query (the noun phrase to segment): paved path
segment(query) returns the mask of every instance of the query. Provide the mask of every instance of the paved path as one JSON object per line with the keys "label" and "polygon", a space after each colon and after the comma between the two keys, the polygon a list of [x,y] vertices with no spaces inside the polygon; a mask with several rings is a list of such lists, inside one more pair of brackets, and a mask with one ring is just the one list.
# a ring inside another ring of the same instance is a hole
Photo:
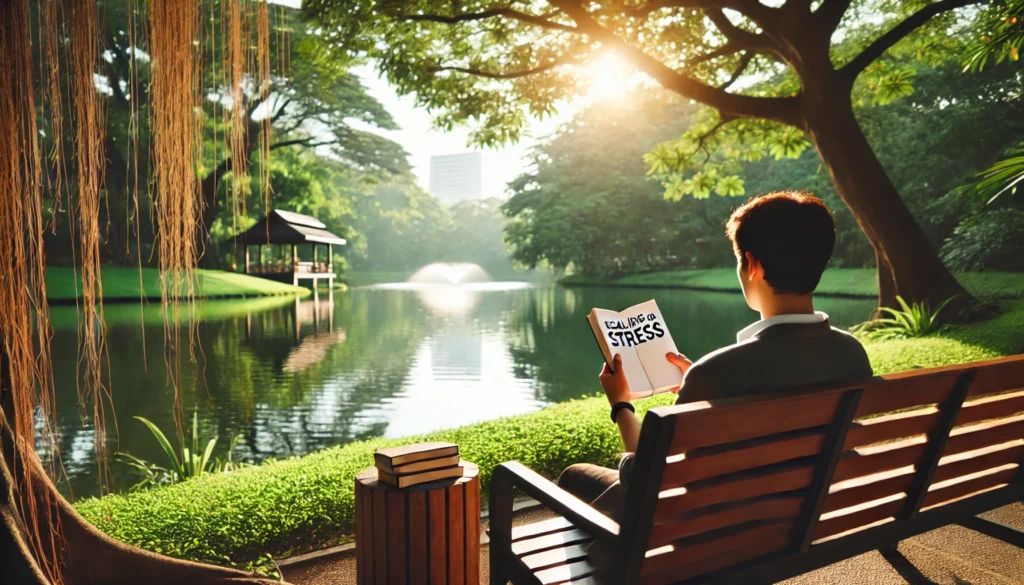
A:
{"label": "paved path", "polygon": [[[950,526],[901,542],[897,554],[886,559],[878,552],[868,553],[786,581],[787,585],[1024,585],[1024,551],[958,526]],[[284,568],[285,579],[294,585],[355,585],[355,558],[348,552],[298,566]],[[985,515],[990,518],[1024,531],[1024,504],[1016,503]],[[484,545],[481,556],[481,584],[489,584],[488,563],[488,547]]]}

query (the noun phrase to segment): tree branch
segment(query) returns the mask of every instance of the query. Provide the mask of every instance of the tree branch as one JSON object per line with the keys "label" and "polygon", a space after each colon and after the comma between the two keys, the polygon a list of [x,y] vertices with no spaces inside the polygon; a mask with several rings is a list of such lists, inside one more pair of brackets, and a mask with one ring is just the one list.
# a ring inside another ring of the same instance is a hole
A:
{"label": "tree branch", "polygon": [[316,147],[337,144],[339,140],[316,141],[311,137],[300,139],[294,139],[278,142],[270,145],[270,150],[274,150],[283,147],[295,145],[303,145],[309,147]]}
{"label": "tree branch", "polygon": [[683,96],[716,108],[725,116],[760,118],[772,120],[786,124],[799,126],[803,124],[798,109],[798,97],[766,98],[732,94],[722,89],[708,85],[678,72],[623,40],[594,20],[588,11],[574,0],[552,0],[553,4],[560,6],[576,23],[580,30],[595,40],[617,48],[639,68],[657,81],[665,88]]}
{"label": "tree branch", "polygon": [[719,86],[720,89],[725,90],[733,85],[745,71],[755,56],[754,52],[748,51],[741,56],[736,68],[733,71],[730,77],[723,85]]}
{"label": "tree branch", "polygon": [[737,44],[744,48],[759,49],[767,49],[761,35],[747,31],[733,24],[722,9],[705,10],[706,16],[710,19],[715,26],[731,43]]}
{"label": "tree branch", "polygon": [[563,65],[576,65],[582,62],[575,59],[558,59],[550,63],[533,68],[524,70],[501,72],[490,71],[474,68],[454,66],[441,66],[427,67],[427,72],[432,74],[443,71],[452,71],[490,79],[495,79],[504,80],[521,78],[531,75],[548,71]]}
{"label": "tree branch", "polygon": [[814,14],[821,24],[822,30],[826,33],[828,38],[835,31],[853,0],[824,0],[823,4],[817,9]]}
{"label": "tree branch", "polygon": [[685,67],[689,69],[699,64],[712,60],[716,58],[736,54],[744,49],[732,43],[727,43],[706,53],[693,57],[685,63]]}
{"label": "tree branch", "polygon": [[408,21],[422,21],[452,24],[463,22],[483,20],[496,17],[503,17],[545,28],[569,32],[577,32],[577,28],[552,21],[545,17],[516,10],[506,6],[494,8],[475,13],[468,13],[450,16],[434,14],[400,15],[398,19]]}
{"label": "tree branch", "polygon": [[858,55],[840,69],[840,73],[848,82],[852,82],[865,68],[881,56],[894,45],[916,29],[938,14],[972,4],[980,3],[984,0],[941,0],[919,10],[904,20],[873,42]]}

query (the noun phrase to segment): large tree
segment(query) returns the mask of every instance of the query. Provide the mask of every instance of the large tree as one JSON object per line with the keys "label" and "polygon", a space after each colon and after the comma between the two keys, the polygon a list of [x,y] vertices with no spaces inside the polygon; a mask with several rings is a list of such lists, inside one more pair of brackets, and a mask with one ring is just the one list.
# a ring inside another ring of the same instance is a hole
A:
{"label": "large tree", "polygon": [[[448,126],[470,118],[479,121],[473,138],[487,144],[518,138],[530,114],[545,115],[579,90],[571,70],[605,51],[614,51],[667,89],[717,110],[717,122],[709,126],[708,134],[737,123],[749,134],[769,135],[781,126],[796,129],[779,139],[785,152],[787,141],[810,140],[829,169],[835,187],[874,247],[878,269],[880,304],[892,305],[897,294],[911,301],[937,301],[967,293],[945,267],[875,155],[855,117],[850,95],[859,76],[908,35],[929,25],[941,34],[953,10],[981,0],[898,1],[884,0],[790,0],[769,5],[755,0],[651,0],[634,2],[561,0],[472,0],[441,4],[425,0],[398,2],[379,0],[308,0],[304,9],[323,25],[342,53],[371,54],[401,93],[416,93],[419,103],[435,111],[439,125]],[[899,91],[906,80],[898,77],[881,80]],[[703,148],[704,135],[695,146]]]}
{"label": "large tree", "polygon": [[[377,132],[398,129],[392,118],[350,70],[352,62],[328,58],[318,36],[309,34],[307,25],[294,10],[276,7],[269,13],[270,38],[268,60],[272,63],[269,87],[260,84],[255,71],[255,38],[244,38],[246,69],[236,97],[228,58],[230,21],[228,0],[216,0],[203,8],[209,11],[203,31],[204,49],[201,74],[205,97],[203,101],[203,155],[197,176],[204,202],[203,233],[208,235],[216,219],[230,214],[228,183],[235,179],[236,161],[227,143],[234,109],[243,112],[244,128],[241,150],[253,175],[260,174],[254,165],[260,145],[261,124],[270,126],[266,148],[270,156],[284,148],[314,151],[357,171],[408,172],[406,154],[400,146]],[[106,198],[104,208],[105,260],[134,265],[135,228],[142,230],[141,241],[144,246],[153,240],[146,221],[132,227],[135,216],[146,217],[147,199],[140,198],[141,213],[136,214],[131,194],[148,188],[150,165],[149,155],[152,64],[146,51],[147,39],[139,32],[146,14],[139,6],[120,1],[98,0],[103,14],[101,36],[103,54],[98,68],[102,78],[95,87],[104,96],[108,122],[104,145]],[[257,179],[250,188],[248,178],[242,192],[263,199]],[[65,152],[72,152],[70,129],[65,131]],[[51,253],[54,260],[63,260],[60,248]],[[61,58],[71,58],[70,44]],[[58,225],[67,220],[63,214],[57,214]],[[249,11],[257,4],[244,2]]]}

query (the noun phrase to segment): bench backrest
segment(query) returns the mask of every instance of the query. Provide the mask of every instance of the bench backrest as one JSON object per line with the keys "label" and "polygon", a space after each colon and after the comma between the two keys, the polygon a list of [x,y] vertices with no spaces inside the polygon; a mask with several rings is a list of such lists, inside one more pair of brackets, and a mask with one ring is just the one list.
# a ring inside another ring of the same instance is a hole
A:
{"label": "bench backrest", "polygon": [[952,367],[919,370],[827,387],[808,388],[753,398],[694,403],[654,409],[645,417],[627,500],[623,537],[628,544],[625,582],[660,585],[734,566],[762,556],[800,553],[818,544],[888,522],[910,519],[920,512],[1020,481],[1019,466],[1024,456],[1024,355]]}

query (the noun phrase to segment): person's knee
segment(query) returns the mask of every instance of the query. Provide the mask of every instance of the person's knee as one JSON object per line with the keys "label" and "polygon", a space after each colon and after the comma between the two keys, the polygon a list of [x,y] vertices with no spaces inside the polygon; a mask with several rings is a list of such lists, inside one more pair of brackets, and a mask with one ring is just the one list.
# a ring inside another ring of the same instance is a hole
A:
{"label": "person's knee", "polygon": [[575,464],[565,468],[556,481],[556,484],[561,488],[572,493],[577,490],[580,486],[586,482],[589,475],[588,468],[589,464]]}

